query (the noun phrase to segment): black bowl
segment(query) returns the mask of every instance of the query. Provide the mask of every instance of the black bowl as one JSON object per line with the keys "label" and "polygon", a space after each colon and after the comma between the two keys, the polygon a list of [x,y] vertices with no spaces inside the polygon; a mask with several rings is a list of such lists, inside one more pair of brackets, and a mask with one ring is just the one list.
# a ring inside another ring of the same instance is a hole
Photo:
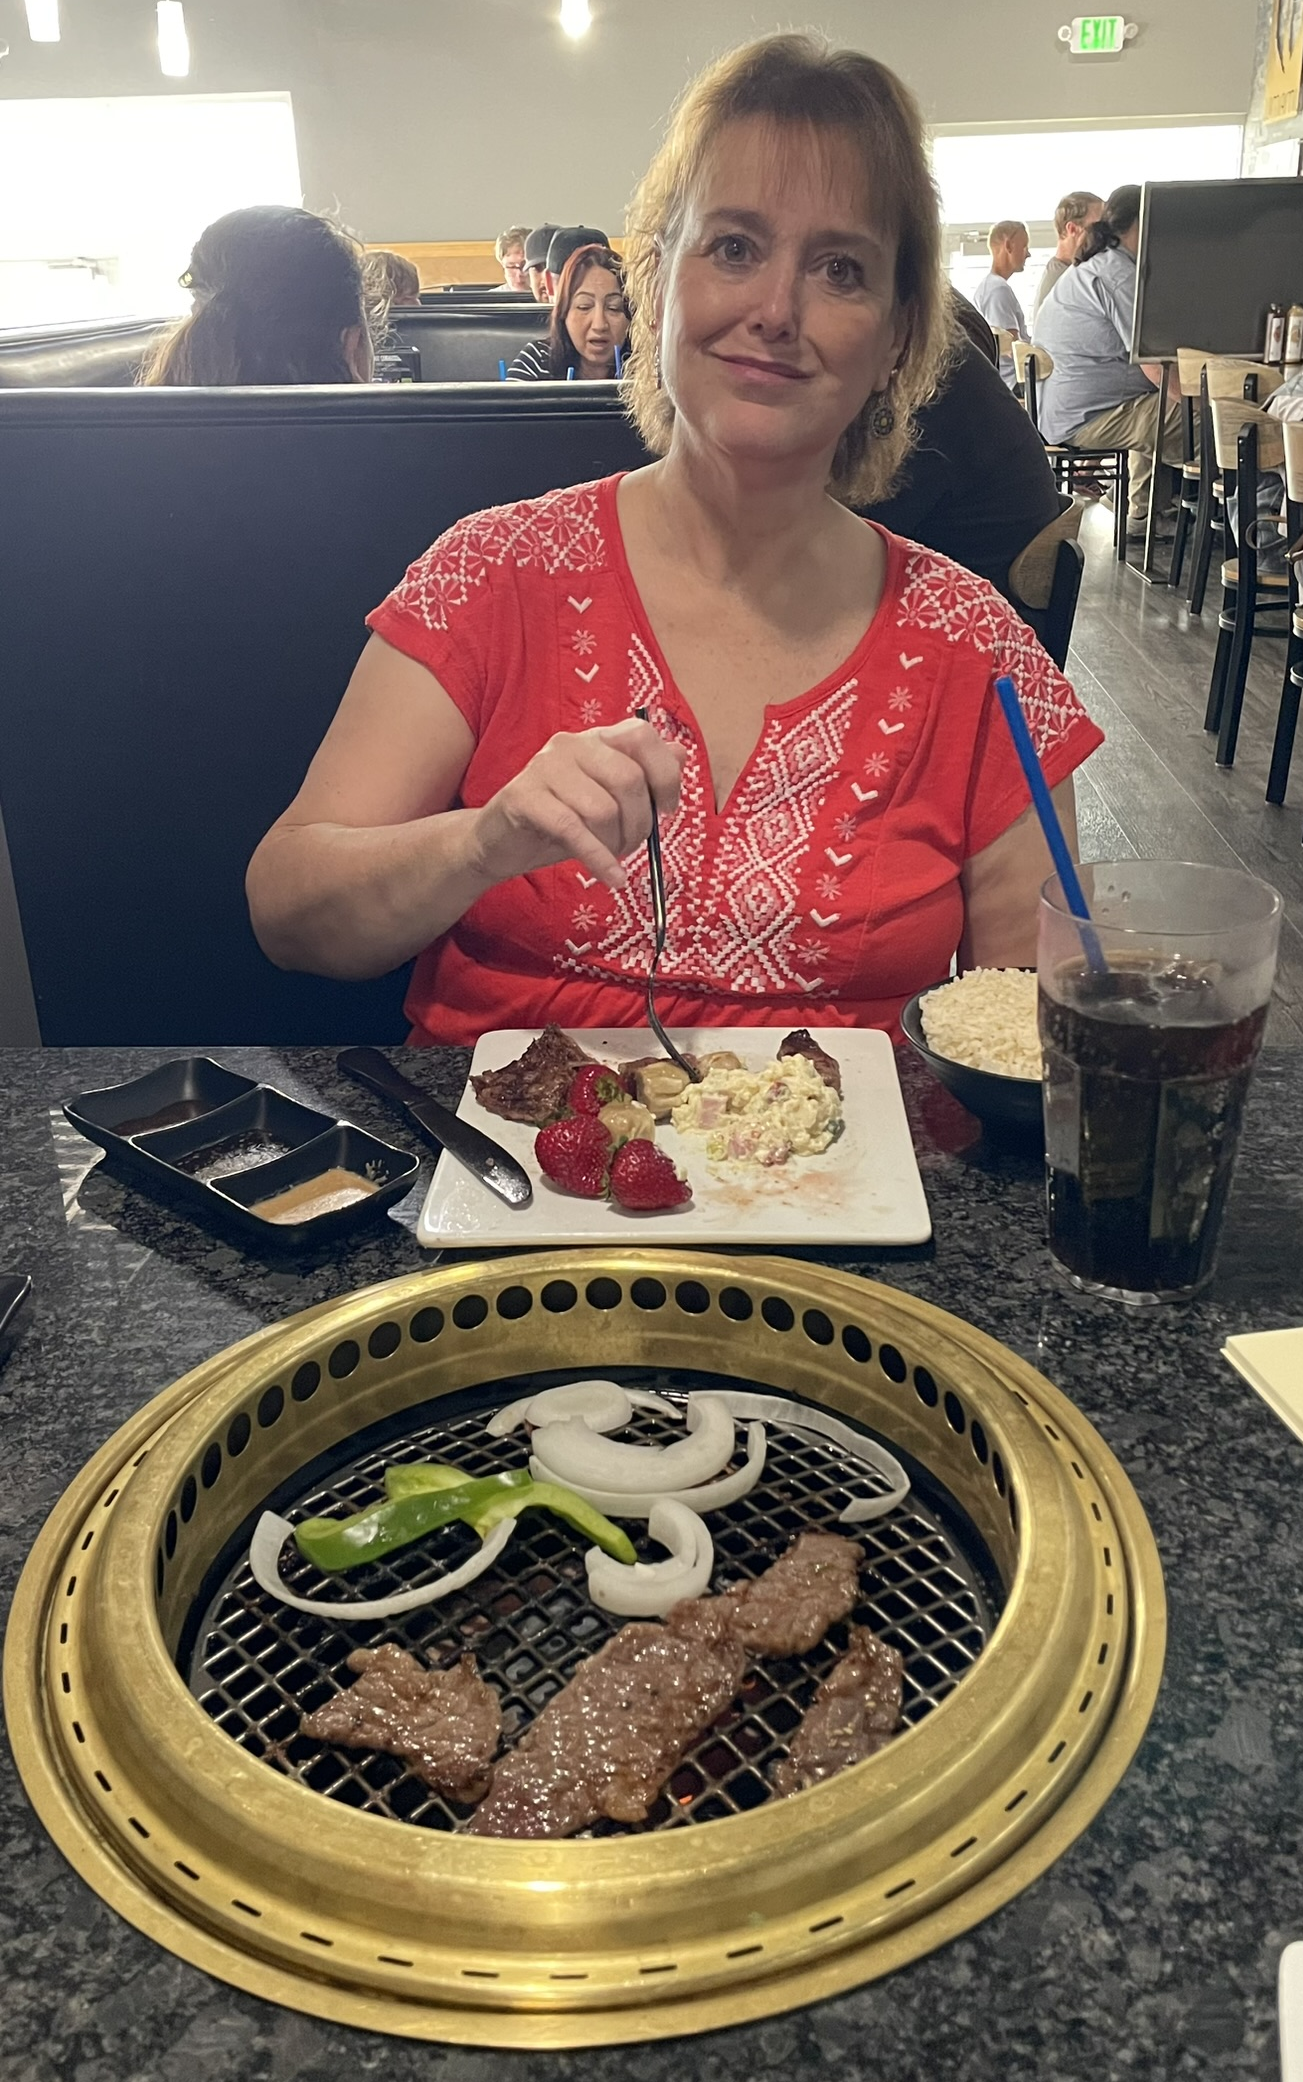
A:
{"label": "black bowl", "polygon": [[920,1009],[922,1000],[931,990],[915,994],[901,1010],[901,1026],[910,1045],[942,1084],[972,1113],[992,1130],[1044,1137],[1041,1081],[983,1071],[939,1055],[929,1046],[924,1033]]}

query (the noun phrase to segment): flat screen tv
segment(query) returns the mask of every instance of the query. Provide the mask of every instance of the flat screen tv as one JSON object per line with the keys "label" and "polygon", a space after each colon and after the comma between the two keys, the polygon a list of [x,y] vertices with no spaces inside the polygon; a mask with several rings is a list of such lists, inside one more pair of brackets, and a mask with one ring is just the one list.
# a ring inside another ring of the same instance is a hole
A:
{"label": "flat screen tv", "polygon": [[1180,347],[1200,348],[1215,353],[1261,356],[1269,304],[1303,302],[1303,178],[1218,180],[1146,183],[1143,190],[1132,360],[1173,358]]}

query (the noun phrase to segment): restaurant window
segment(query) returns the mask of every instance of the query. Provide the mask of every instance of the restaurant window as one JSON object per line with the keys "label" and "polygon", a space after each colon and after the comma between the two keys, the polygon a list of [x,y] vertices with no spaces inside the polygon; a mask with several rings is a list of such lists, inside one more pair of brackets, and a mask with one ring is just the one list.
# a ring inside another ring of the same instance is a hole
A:
{"label": "restaurant window", "polygon": [[1241,166],[1242,124],[1224,121],[1129,128],[1089,127],[1071,130],[948,132],[933,137],[933,166],[941,194],[948,273],[957,289],[969,296],[990,265],[986,236],[991,224],[1003,218],[1020,219],[1028,225],[1032,248],[1026,268],[1012,285],[1029,320],[1042,270],[1057,243],[1052,214],[1061,195],[1073,189],[1087,189],[1104,196],[1128,181],[1236,178]]}
{"label": "restaurant window", "polygon": [[255,203],[300,201],[300,184],[292,105],[288,94],[0,100],[0,327],[36,326],[70,321],[177,314],[190,308],[178,281],[200,230],[225,211]]}

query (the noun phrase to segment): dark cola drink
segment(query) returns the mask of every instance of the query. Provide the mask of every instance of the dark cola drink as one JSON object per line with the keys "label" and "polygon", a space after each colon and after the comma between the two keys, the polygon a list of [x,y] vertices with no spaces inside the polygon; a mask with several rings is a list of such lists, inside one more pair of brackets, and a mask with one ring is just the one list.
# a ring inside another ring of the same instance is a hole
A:
{"label": "dark cola drink", "polygon": [[1266,1020],[1266,1006],[1232,1018],[1221,1003],[1219,967],[1130,955],[1099,975],[1078,959],[1061,965],[1039,993],[1039,1022],[1044,1056],[1049,1232],[1054,1255],[1068,1272],[1088,1287],[1135,1298],[1177,1298],[1194,1292],[1210,1278],[1252,1072]]}

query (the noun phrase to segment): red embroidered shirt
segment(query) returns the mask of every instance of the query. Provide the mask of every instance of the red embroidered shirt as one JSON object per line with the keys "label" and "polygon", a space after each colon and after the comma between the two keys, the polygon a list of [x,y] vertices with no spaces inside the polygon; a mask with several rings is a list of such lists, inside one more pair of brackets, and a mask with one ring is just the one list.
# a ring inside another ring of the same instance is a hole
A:
{"label": "red embroidered shirt", "polygon": [[[880,606],[845,665],[803,695],[768,709],[759,740],[727,803],[718,811],[697,719],[671,680],[623,554],[614,477],[466,517],[439,539],[367,621],[382,638],[429,669],[464,715],[477,741],[459,791],[462,805],[482,806],[555,732],[615,723],[645,705],[657,730],[689,747],[679,812],[662,823],[669,926],[657,1006],[670,1025],[800,1024],[892,1027],[907,996],[946,975],[964,925],[960,870],[1027,809],[1029,798],[992,685],[998,673],[1013,674],[1051,787],[1065,779],[1103,739],[1066,680],[1000,594],[958,564],[882,531],[888,566]],[[629,886],[613,893],[570,861],[496,886],[417,961],[406,1005],[414,1042],[471,1043],[497,1027],[641,1025],[653,938],[645,850],[628,859]]]}

